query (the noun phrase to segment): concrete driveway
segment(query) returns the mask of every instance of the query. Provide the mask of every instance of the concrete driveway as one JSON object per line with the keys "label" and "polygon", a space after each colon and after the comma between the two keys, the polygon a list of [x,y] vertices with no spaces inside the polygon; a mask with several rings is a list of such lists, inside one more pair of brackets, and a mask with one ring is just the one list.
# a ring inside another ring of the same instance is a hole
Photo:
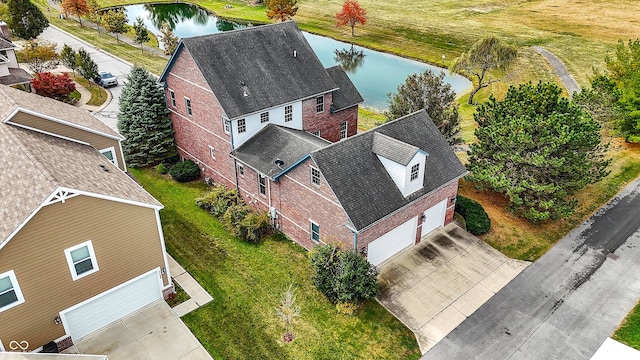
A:
{"label": "concrete driveway", "polygon": [[380,292],[377,299],[386,308],[415,333],[423,354],[442,339],[523,270],[528,266],[528,262],[510,259],[452,223],[425,236],[420,243],[380,266]]}
{"label": "concrete driveway", "polygon": [[208,360],[212,358],[182,321],[165,301],[158,301],[84,338],[71,347],[62,352],[68,354],[106,354],[109,360]]}

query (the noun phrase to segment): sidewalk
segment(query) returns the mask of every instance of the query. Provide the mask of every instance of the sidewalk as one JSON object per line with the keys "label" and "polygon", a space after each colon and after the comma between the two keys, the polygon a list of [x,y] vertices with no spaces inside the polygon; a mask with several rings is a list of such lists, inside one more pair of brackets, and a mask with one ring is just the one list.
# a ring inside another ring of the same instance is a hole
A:
{"label": "sidewalk", "polygon": [[170,273],[174,281],[189,295],[190,299],[178,305],[173,308],[174,312],[180,317],[208,303],[213,300],[213,297],[180,265],[169,255],[167,255],[170,269]]}

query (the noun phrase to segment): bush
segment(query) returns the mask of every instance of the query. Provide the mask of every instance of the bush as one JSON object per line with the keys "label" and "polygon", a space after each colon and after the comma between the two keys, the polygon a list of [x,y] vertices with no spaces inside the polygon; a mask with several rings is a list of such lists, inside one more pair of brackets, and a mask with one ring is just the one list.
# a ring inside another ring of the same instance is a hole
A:
{"label": "bush", "polygon": [[270,232],[271,228],[270,219],[267,212],[257,212],[247,205],[241,204],[237,204],[228,207],[223,217],[224,223],[231,234],[245,241],[255,243],[259,242],[262,238]]}
{"label": "bush", "polygon": [[488,232],[491,226],[491,221],[481,204],[473,200],[460,195],[458,195],[456,199],[455,212],[459,213],[464,218],[467,229],[471,234],[478,235],[484,234]]}
{"label": "bush", "polygon": [[169,170],[165,164],[161,163],[157,165],[156,169],[158,174],[163,175],[167,174],[169,171]]}
{"label": "bush", "polygon": [[196,199],[196,204],[200,207],[208,211],[213,215],[217,217],[222,217],[230,206],[238,205],[242,202],[238,193],[235,189],[228,189],[222,185],[216,185],[211,188],[213,189],[200,198]]}
{"label": "bush", "polygon": [[179,182],[187,182],[192,181],[198,178],[200,174],[200,170],[198,166],[193,161],[189,159],[175,165],[170,168],[169,172],[173,179]]}
{"label": "bush", "polygon": [[379,286],[377,277],[378,271],[376,267],[370,263],[353,249],[345,250],[340,250],[336,244],[329,244],[315,247],[311,255],[311,265],[315,273],[313,277],[314,284],[331,302],[344,304],[337,309],[345,308],[344,303],[357,304],[372,298],[377,294]]}

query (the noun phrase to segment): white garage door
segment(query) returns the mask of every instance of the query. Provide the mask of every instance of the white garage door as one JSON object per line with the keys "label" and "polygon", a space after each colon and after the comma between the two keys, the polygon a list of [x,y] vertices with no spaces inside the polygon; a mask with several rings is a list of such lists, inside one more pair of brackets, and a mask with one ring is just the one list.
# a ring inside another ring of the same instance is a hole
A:
{"label": "white garage door", "polygon": [[446,199],[430,208],[424,212],[424,219],[421,232],[421,237],[438,228],[444,225],[446,215],[446,211],[448,199]]}
{"label": "white garage door", "polygon": [[66,332],[75,341],[145,306],[162,298],[159,270],[155,270],[131,281],[117,288],[101,294],[83,303],[60,313]]}
{"label": "white garage door", "polygon": [[368,255],[368,261],[374,265],[377,265],[404,249],[415,244],[415,240],[416,236],[418,217],[415,217],[383,235],[369,244],[367,253]]}

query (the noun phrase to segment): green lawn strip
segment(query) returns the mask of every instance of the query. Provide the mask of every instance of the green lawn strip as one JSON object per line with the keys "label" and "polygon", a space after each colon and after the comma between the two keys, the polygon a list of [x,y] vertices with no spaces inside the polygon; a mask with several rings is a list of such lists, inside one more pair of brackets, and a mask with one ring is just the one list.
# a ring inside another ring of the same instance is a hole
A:
{"label": "green lawn strip", "polygon": [[640,303],[638,303],[632,311],[626,317],[618,328],[614,333],[612,337],[616,340],[621,342],[635,349],[640,350]]}
{"label": "green lawn strip", "polygon": [[[320,359],[348,359],[365,358],[370,359],[419,358],[419,351],[414,335],[375,301],[367,302],[355,316],[338,315],[334,306],[313,287],[307,251],[282,236],[275,235],[257,245],[247,243],[230,236],[219,221],[195,205],[194,199],[202,194],[207,186],[201,183],[180,184],[162,177],[150,170],[132,170],[144,187],[166,206],[161,216],[168,252],[193,275],[214,298],[212,302],[183,317],[184,321],[214,357],[235,358]],[[301,307],[301,317],[294,322],[295,341],[289,344],[282,343],[283,326],[275,316],[275,308],[279,302],[279,298],[290,282],[297,286],[297,302]]]}
{"label": "green lawn strip", "polygon": [[358,129],[364,131],[371,129],[382,123],[386,122],[386,117],[377,110],[360,106],[358,110]]}
{"label": "green lawn strip", "polygon": [[75,82],[82,86],[86,89],[91,93],[91,97],[87,104],[88,105],[99,106],[103,104],[107,99],[107,94],[105,90],[100,86],[99,86],[92,81],[87,80],[79,76],[72,73],[67,73]]}

